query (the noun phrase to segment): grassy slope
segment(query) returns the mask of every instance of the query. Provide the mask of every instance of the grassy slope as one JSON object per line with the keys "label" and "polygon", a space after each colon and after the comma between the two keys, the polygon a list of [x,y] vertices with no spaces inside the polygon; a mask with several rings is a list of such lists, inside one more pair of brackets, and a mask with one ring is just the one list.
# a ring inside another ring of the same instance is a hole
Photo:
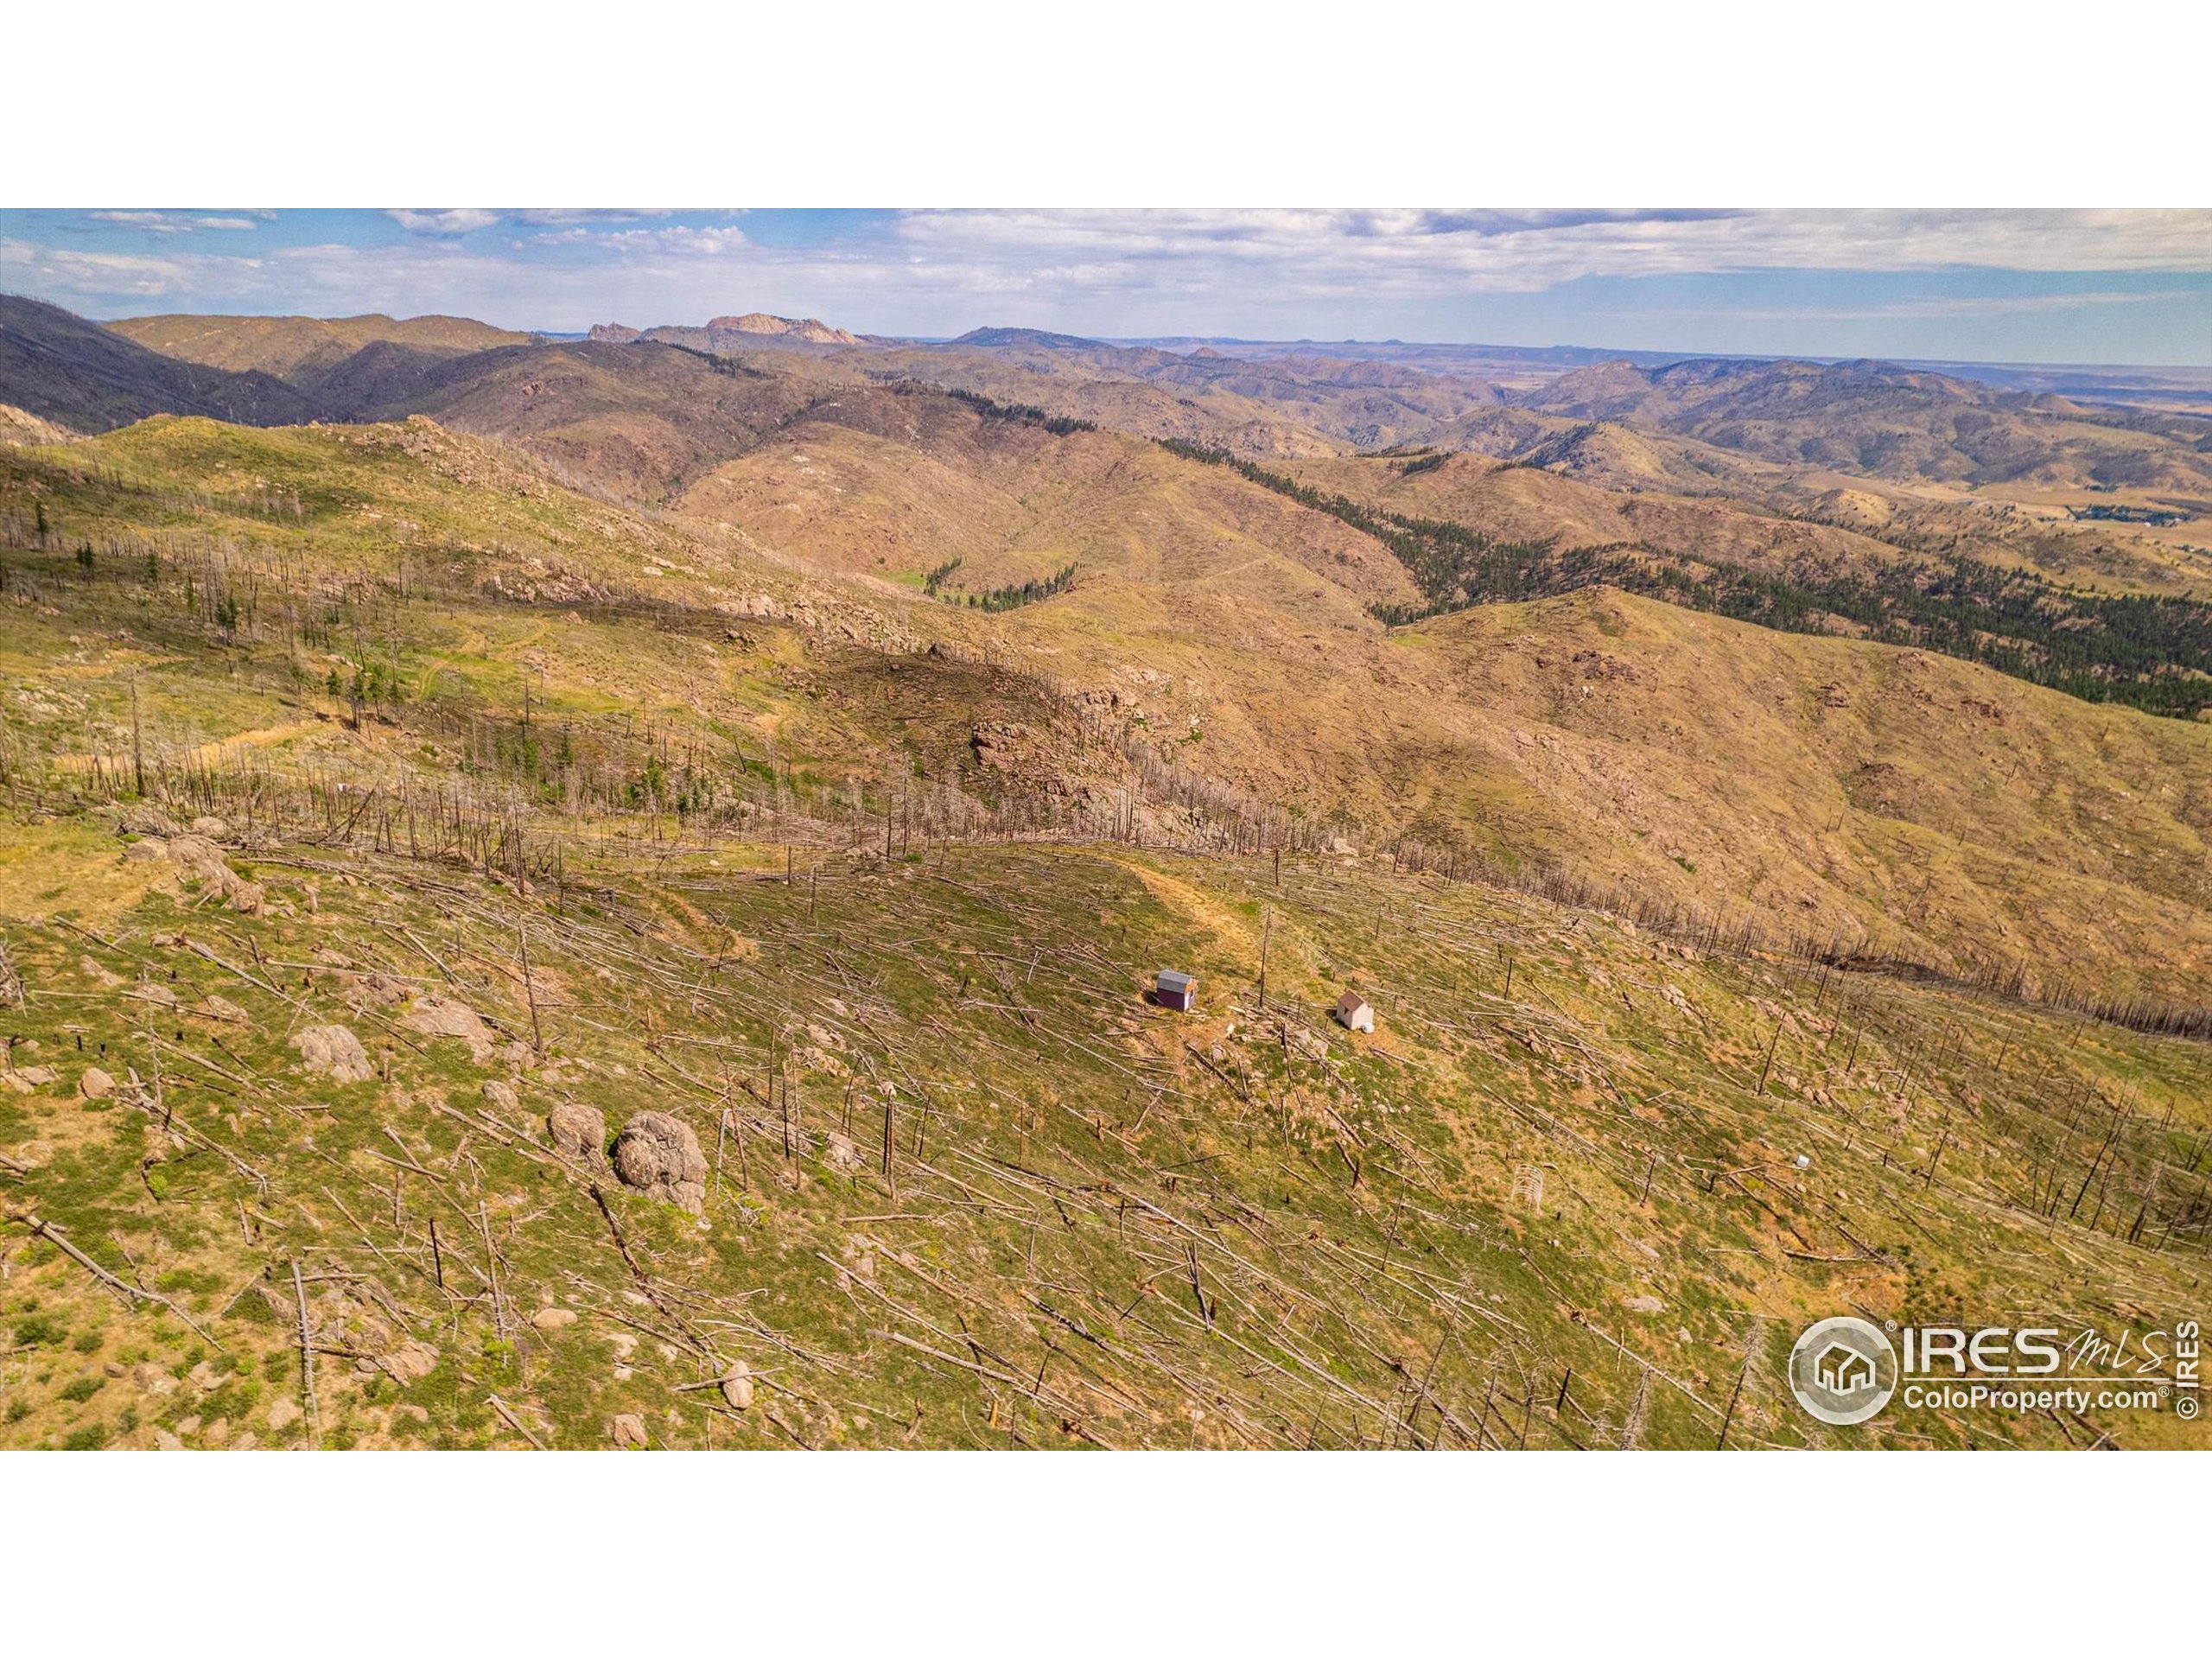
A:
{"label": "grassy slope", "polygon": [[[598,1445],[627,1410],[663,1445],[1711,1445],[1740,1374],[1733,1444],[2163,1444],[2188,1431],[2151,1412],[2064,1421],[1891,1414],[1857,1432],[1821,1431],[1790,1407],[1777,1379],[1796,1330],[1841,1305],[1903,1319],[2145,1329],[2187,1305],[2202,1248],[2166,1236],[2208,1121],[2205,1052],[1877,982],[1827,985],[1755,963],[1699,958],[1594,918],[1485,892],[1293,861],[1285,871],[1100,849],[938,849],[914,862],[832,858],[791,885],[744,874],[741,848],[646,868],[600,863],[525,899],[480,877],[276,846],[232,858],[267,889],[269,915],[231,915],[85,821],[5,830],[10,950],[33,994],[8,1020],[16,1065],[55,1075],[0,1094],[4,1313],[15,1346],[0,1381],[6,1444],[303,1442],[292,1264],[307,1284],[323,1444],[485,1444]],[[703,1227],[550,1150],[541,1117],[558,1102],[675,1111],[720,1164]],[[385,1077],[338,1087],[305,1077],[286,1034],[322,1022],[356,1030]],[[32,1215],[177,1306],[124,1308],[27,1229]],[[462,1000],[494,1026],[485,1056],[411,1023],[429,995]],[[1193,1019],[1145,1007],[1143,977],[1168,961],[1197,969],[1205,1006]],[[1382,1015],[1376,1039],[1351,1039],[1320,1018],[1342,983],[1362,985]],[[2123,1105],[2117,1173],[2068,1210],[2115,1116]],[[758,1378],[747,1410],[700,1388],[735,1360]],[[127,1081],[121,1098],[83,1100],[76,1081],[95,1062]],[[1255,938],[1269,934],[1269,1012],[1257,1010]]]}
{"label": "grassy slope", "polygon": [[[936,410],[930,444],[1013,529],[977,559],[1020,558],[1035,524],[1068,525],[1089,575],[1058,600],[982,620],[825,570],[839,545],[647,517],[559,488],[532,462],[432,426],[251,433],[180,420],[3,461],[12,523],[35,487],[60,525],[51,550],[13,553],[0,630],[9,778],[45,757],[126,753],[133,680],[157,754],[386,785],[400,775],[559,817],[543,778],[486,761],[529,690],[537,733],[574,728],[586,769],[634,766],[633,728],[734,771],[764,815],[691,853],[601,810],[569,822],[565,878],[523,894],[485,868],[334,848],[335,817],[235,823],[230,865],[264,887],[265,913],[239,914],[170,864],[126,858],[110,816],[73,807],[62,766],[0,824],[0,933],[28,996],[0,1017],[23,1089],[1,1088],[0,1439],[16,1444],[302,1439],[291,1263],[307,1283],[327,1443],[516,1443],[588,1444],[633,1409],[664,1444],[1618,1444],[1710,1445],[1740,1375],[1733,1442],[1820,1435],[1779,1391],[1782,1357],[1804,1320],[1837,1309],[2142,1328],[2172,1316],[2200,1269],[2206,1051],[1877,979],[1815,980],[1772,963],[1703,957],[1583,912],[1353,861],[1197,860],[1118,846],[943,846],[887,859],[874,838],[886,756],[979,801],[1128,784],[1119,759],[1033,680],[962,660],[863,648],[965,638],[1071,685],[1122,688],[1205,766],[1313,792],[1382,779],[1396,806],[1629,878],[1876,907],[1941,938],[2022,928],[2120,978],[2149,940],[2201,974],[2202,908],[2160,909],[2158,838],[2203,821],[2202,734],[2059,699],[1949,661],[1768,633],[1605,594],[1452,617],[1387,637],[1361,615],[1359,582],[1388,575],[1350,532],[1224,474],[1102,435],[988,434],[970,410]],[[705,1229],[551,1154],[542,1117],[561,1101],[683,1115],[721,1160]],[[923,452],[881,423],[796,428],[758,456],[759,496],[886,493]],[[2164,1440],[2174,1425],[2143,1414],[2085,1424],[1885,1420],[1845,1442]],[[314,674],[396,646],[407,698],[356,728]],[[777,790],[868,791],[865,825],[817,827],[785,887]],[[303,1074],[290,1035],[334,1021],[358,1032],[380,1076],[342,1087]],[[27,1228],[32,1215],[188,1313],[121,1306]],[[261,608],[227,634],[185,597],[222,546]],[[408,1023],[430,994],[461,999],[496,1027],[484,1057]],[[1205,1014],[1179,1020],[1138,1000],[1146,975],[1172,963],[1200,973]],[[1376,1001],[1382,1031],[1355,1044],[1320,1018],[1346,983]],[[760,1378],[744,1412],[691,1385],[741,1359]],[[276,572],[329,599],[280,622]],[[408,568],[415,598],[334,584]],[[968,737],[986,725],[1027,734],[994,763]],[[97,1063],[126,1087],[87,1103],[78,1079]]]}
{"label": "grassy slope", "polygon": [[[1751,909],[1776,932],[1870,937],[1877,948],[1958,964],[1968,955],[2192,1001],[2212,957],[2202,870],[2212,795],[2212,730],[2080,703],[1946,658],[1773,632],[1609,594],[1488,610],[1387,634],[1363,610],[1405,577],[1376,544],[1233,476],[1105,433],[1060,438],[962,408],[883,396],[889,416],[934,414],[925,442],[815,418],[717,469],[686,505],[732,523],[654,518],[565,491],[526,460],[431,426],[257,433],[170,419],[59,451],[14,451],[10,476],[44,493],[57,525],[43,614],[16,610],[10,664],[28,685],[48,662],[68,661],[67,696],[13,710],[43,750],[118,749],[134,668],[158,677],[148,708],[173,747],[296,726],[324,676],[378,656],[396,661],[442,756],[464,716],[517,720],[526,682],[543,718],[596,723],[641,705],[663,735],[695,747],[774,738],[817,762],[826,786],[880,779],[888,754],[927,739],[947,783],[976,799],[1003,794],[1003,767],[981,766],[968,739],[987,720],[1025,728],[1025,783],[1047,796],[1054,770],[1110,790],[1129,782],[1119,762],[1089,757],[1049,684],[1184,765],[1376,843],[1402,836],[1582,872],[1707,910]],[[986,649],[1031,678],[976,693],[910,677],[921,718],[906,718],[858,645],[909,650],[931,639]],[[209,632],[178,604],[211,547],[268,603],[228,684],[200,671]],[[398,609],[362,588],[299,655],[288,651],[276,583],[400,576],[426,596]],[[955,594],[1078,566],[1070,593],[993,619],[928,601],[909,583],[956,556]],[[327,696],[312,730],[272,748],[390,760],[396,735],[344,729]],[[657,618],[689,643],[659,649],[603,614],[606,604],[677,606]],[[769,624],[789,647],[723,640],[732,621]],[[89,584],[66,556],[79,534],[103,547]],[[141,575],[147,540],[168,554],[157,581]]]}
{"label": "grassy slope", "polygon": [[433,315],[401,319],[376,315],[326,320],[310,317],[238,317],[169,314],[120,320],[105,325],[110,330],[172,358],[232,371],[257,370],[288,380],[311,378],[370,344],[386,341],[423,352],[458,354],[527,343],[531,336],[463,318]]}

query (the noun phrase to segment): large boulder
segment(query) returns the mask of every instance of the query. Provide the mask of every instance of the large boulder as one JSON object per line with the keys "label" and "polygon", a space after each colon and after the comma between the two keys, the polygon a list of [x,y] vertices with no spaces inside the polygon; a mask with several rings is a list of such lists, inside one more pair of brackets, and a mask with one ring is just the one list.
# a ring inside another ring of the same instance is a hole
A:
{"label": "large boulder", "polygon": [[604,1117],[596,1109],[570,1102],[556,1105],[548,1116],[548,1128],[556,1149],[563,1154],[596,1162],[604,1158],[607,1138]]}
{"label": "large boulder", "polygon": [[306,1069],[312,1074],[327,1073],[334,1081],[342,1084],[365,1081],[375,1076],[373,1065],[355,1034],[346,1027],[331,1025],[306,1027],[293,1036],[290,1046],[300,1052]]}
{"label": "large boulder", "polygon": [[188,833],[167,840],[164,855],[203,886],[211,886],[221,893],[231,909],[249,915],[263,915],[265,906],[265,893],[260,885],[243,878],[229,868],[219,846],[204,836]]}
{"label": "large boulder", "polygon": [[638,1113],[625,1126],[612,1147],[615,1174],[627,1185],[697,1215],[704,1211],[708,1166],[697,1137],[688,1125],[664,1112],[647,1111]]}

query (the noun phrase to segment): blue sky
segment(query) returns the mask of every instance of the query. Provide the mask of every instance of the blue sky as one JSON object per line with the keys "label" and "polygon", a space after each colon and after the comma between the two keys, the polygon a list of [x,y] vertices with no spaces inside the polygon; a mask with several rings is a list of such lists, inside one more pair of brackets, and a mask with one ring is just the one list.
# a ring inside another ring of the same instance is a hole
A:
{"label": "blue sky", "polygon": [[210,210],[0,210],[0,286],[104,318],[156,312],[461,314],[512,327],[575,331],[608,320],[644,326],[751,310],[810,315],[861,332],[948,335],[982,325],[1029,326],[1094,335],[1405,340],[1995,361],[2212,365],[2212,212],[1179,210],[978,211]]}

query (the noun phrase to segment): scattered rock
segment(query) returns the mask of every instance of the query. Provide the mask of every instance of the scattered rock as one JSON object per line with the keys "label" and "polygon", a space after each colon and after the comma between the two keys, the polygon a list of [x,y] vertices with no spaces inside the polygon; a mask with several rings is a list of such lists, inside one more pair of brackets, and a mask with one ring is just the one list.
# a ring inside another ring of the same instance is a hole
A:
{"label": "scattered rock", "polygon": [[833,1129],[827,1134],[824,1144],[825,1160],[832,1168],[842,1172],[853,1170],[861,1166],[861,1160],[855,1143],[849,1136],[842,1131]]}
{"label": "scattered rock", "polygon": [[165,1429],[156,1428],[154,1432],[154,1443],[156,1449],[163,1451],[177,1451],[184,1449],[181,1440],[175,1434]]}
{"label": "scattered rock", "polygon": [[267,1423],[271,1431],[280,1433],[299,1420],[302,1414],[300,1408],[289,1394],[281,1395],[270,1405],[267,1414]]}
{"label": "scattered rock", "polygon": [[664,1112],[647,1111],[634,1115],[618,1136],[612,1151],[615,1174],[627,1185],[695,1214],[703,1212],[708,1166],[696,1134],[688,1125]]}
{"label": "scattered rock", "polygon": [[86,1069],[79,1077],[79,1087],[84,1097],[89,1100],[106,1099],[114,1094],[116,1087],[115,1079],[103,1069],[94,1066]]}
{"label": "scattered rock", "polygon": [[143,803],[124,810],[118,826],[121,833],[164,838],[179,833],[175,823],[157,807]]}
{"label": "scattered rock", "polygon": [[1629,1311],[1642,1313],[1656,1313],[1663,1311],[1665,1304],[1657,1298],[1647,1295],[1642,1295],[1624,1300],[1623,1306]]}
{"label": "scattered rock", "polygon": [[380,971],[372,971],[365,975],[343,974],[341,994],[350,1007],[359,1010],[371,1007],[391,1007],[406,1001],[410,988],[401,981]]}
{"label": "scattered rock", "polygon": [[416,1382],[430,1375],[438,1363],[438,1351],[429,1344],[417,1341],[410,1341],[383,1356],[385,1369],[402,1383]]}
{"label": "scattered rock", "polygon": [[649,1442],[643,1418],[640,1414],[628,1413],[615,1415],[609,1425],[609,1437],[616,1446],[622,1447],[648,1448]]}
{"label": "scattered rock", "polygon": [[607,1137],[604,1118],[597,1109],[571,1102],[555,1106],[548,1116],[548,1128],[556,1150],[596,1162],[603,1157]]}
{"label": "scattered rock", "polygon": [[166,1396],[175,1392],[177,1386],[177,1380],[159,1366],[143,1362],[131,1369],[130,1375],[135,1385],[145,1392],[159,1396]]}
{"label": "scattered rock", "polygon": [[514,1087],[505,1081],[495,1078],[486,1081],[481,1089],[482,1096],[487,1104],[503,1110],[512,1110],[519,1108],[519,1097]]}
{"label": "scattered rock", "polygon": [[577,1319],[576,1313],[569,1308],[548,1307],[540,1310],[532,1316],[531,1324],[537,1331],[549,1332],[574,1325]]}
{"label": "scattered rock", "polygon": [[188,827],[192,835],[216,841],[225,839],[229,836],[230,830],[226,822],[218,817],[205,816],[194,818]]}
{"label": "scattered rock", "polygon": [[720,1390],[726,1402],[733,1409],[742,1410],[748,1409],[753,1402],[753,1384],[747,1367],[741,1362],[734,1362],[721,1380]]}
{"label": "scattered rock", "polygon": [[301,1053],[307,1070],[313,1074],[328,1073],[336,1083],[366,1082],[376,1074],[368,1057],[355,1034],[347,1027],[332,1025],[307,1027],[294,1036],[290,1045]]}
{"label": "scattered rock", "polygon": [[168,856],[168,843],[158,838],[148,837],[126,844],[123,855],[126,861],[148,862],[163,860]]}
{"label": "scattered rock", "polygon": [[188,833],[168,841],[165,849],[168,859],[182,866],[189,874],[220,891],[231,908],[245,915],[263,914],[265,896],[260,886],[238,875],[228,867],[219,849],[207,836]]}
{"label": "scattered rock", "polygon": [[495,1045],[490,1027],[474,1010],[454,1000],[433,995],[425,998],[410,1011],[404,1022],[410,1028],[435,1037],[461,1039],[468,1045],[473,1060],[480,1065],[492,1057]]}
{"label": "scattered rock", "polygon": [[79,969],[95,983],[106,989],[118,988],[124,982],[121,977],[109,971],[88,955],[82,955],[79,961]]}
{"label": "scattered rock", "polygon": [[248,1024],[251,1017],[243,1007],[219,994],[210,994],[203,999],[200,1011],[206,1017],[230,1023]]}

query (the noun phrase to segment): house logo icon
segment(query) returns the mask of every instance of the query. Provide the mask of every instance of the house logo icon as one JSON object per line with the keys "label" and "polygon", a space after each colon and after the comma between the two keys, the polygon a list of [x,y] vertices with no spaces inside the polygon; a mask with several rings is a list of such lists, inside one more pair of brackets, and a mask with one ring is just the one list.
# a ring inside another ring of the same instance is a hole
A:
{"label": "house logo icon", "polygon": [[1815,1375],[1822,1386],[1839,1395],[1853,1395],[1876,1386],[1876,1365],[1866,1356],[1840,1341],[1833,1342],[1815,1359]]}
{"label": "house logo icon", "polygon": [[1789,1371],[1792,1390],[1802,1408],[1818,1421],[1834,1426],[1850,1426],[1870,1420],[1887,1404],[1897,1384],[1898,1369],[1896,1353],[1886,1334],[1872,1322],[1850,1315],[1818,1321],[1799,1338],[1790,1354]]}

